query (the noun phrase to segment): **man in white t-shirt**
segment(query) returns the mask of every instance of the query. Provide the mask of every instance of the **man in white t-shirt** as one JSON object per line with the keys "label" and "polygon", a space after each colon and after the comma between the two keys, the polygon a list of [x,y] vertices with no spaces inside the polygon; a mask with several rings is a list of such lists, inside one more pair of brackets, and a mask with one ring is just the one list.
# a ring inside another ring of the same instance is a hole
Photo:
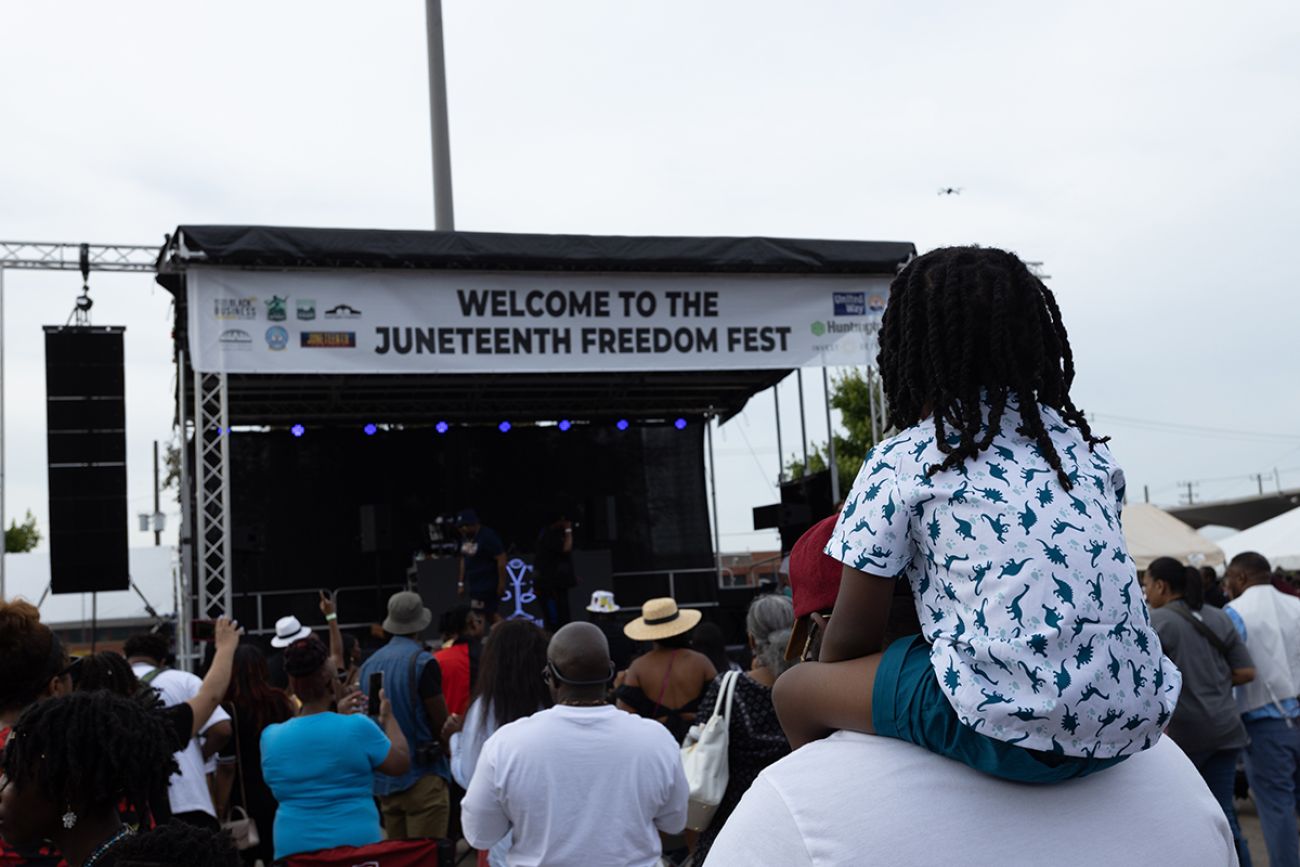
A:
{"label": "man in white t-shirt", "polygon": [[[208,761],[229,741],[232,731],[229,715],[219,705],[200,732],[199,736],[191,739],[185,748],[174,755],[180,771],[171,777],[168,792],[172,818],[212,830],[220,830],[208,784],[206,768]],[[166,636],[151,633],[128,638],[123,650],[138,679],[158,692],[165,706],[170,707],[195,698],[203,681],[195,675],[166,667],[165,662],[170,655],[170,643]]]}
{"label": "man in white t-shirt", "polygon": [[1052,785],[1025,785],[1000,780],[901,740],[851,732],[840,732],[801,748],[763,771],[734,811],[710,851],[708,867],[767,864],[787,866],[872,864],[878,867],[1009,864],[1093,867],[1137,864],[1219,867],[1238,864],[1227,819],[1193,765],[1170,739],[1163,738],[1149,749],[1097,774]]}
{"label": "man in white t-shirt", "polygon": [[534,865],[625,865],[641,867],[656,865],[661,855],[659,831],[675,835],[684,829],[689,795],[677,744],[663,725],[619,710],[606,702],[605,691],[614,674],[604,633],[590,623],[572,623],[557,631],[549,646],[546,676],[557,705],[502,727],[484,745],[462,807],[462,823],[466,838],[473,847],[486,850],[509,833],[514,834],[508,862],[514,867]]}

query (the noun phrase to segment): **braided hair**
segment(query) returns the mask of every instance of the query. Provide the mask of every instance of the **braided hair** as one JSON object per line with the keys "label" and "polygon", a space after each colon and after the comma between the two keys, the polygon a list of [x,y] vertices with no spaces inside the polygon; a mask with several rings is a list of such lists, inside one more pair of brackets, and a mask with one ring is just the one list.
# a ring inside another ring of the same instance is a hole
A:
{"label": "braided hair", "polygon": [[[1009,399],[1017,401],[1023,423],[1018,432],[1033,439],[1065,490],[1073,487],[1044,424],[1039,404],[1055,408],[1066,423],[1078,429],[1091,448],[1108,440],[1094,436],[1084,416],[1068,395],[1075,373],[1071,347],[1054,295],[1017,256],[1002,250],[972,246],[935,249],[913,260],[894,278],[879,337],[880,349],[878,357],[890,425],[899,428],[913,427],[932,413],[938,448],[947,456],[942,463],[929,467],[929,475],[958,467],[993,444]],[[986,426],[982,406],[990,407]]]}
{"label": "braided hair", "polygon": [[79,691],[91,691],[106,689],[116,694],[129,697],[134,695],[141,686],[129,663],[121,654],[110,651],[102,651],[80,659],[73,668],[72,675],[74,688]]}
{"label": "braided hair", "polygon": [[75,693],[35,704],[26,711],[15,726],[3,750],[3,774],[25,791],[33,790],[55,804],[81,808],[114,805],[123,797],[136,804],[147,803],[150,793],[166,786],[177,765],[171,753],[174,739],[165,717],[152,708],[152,702],[101,691]]}
{"label": "braided hair", "polygon": [[128,838],[112,848],[117,867],[239,867],[241,859],[228,833],[201,828],[184,822],[173,821]]}

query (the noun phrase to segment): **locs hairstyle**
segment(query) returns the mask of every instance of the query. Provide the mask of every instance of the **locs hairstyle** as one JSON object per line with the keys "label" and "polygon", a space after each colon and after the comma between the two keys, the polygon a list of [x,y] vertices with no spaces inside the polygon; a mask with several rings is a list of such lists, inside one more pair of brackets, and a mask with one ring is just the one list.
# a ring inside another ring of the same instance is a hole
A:
{"label": "locs hairstyle", "polygon": [[66,804],[76,809],[114,804],[124,796],[133,804],[146,804],[150,793],[164,787],[177,766],[171,751],[174,738],[164,716],[152,707],[152,697],[124,697],[105,690],[76,693],[31,705],[16,724],[3,752],[3,774],[25,791],[30,787],[61,808]]}
{"label": "locs hairstyle", "polygon": [[[917,425],[932,412],[938,448],[948,457],[928,470],[931,475],[958,467],[992,445],[1009,399],[1017,401],[1023,422],[1022,433],[1032,438],[1066,490],[1073,486],[1047,433],[1037,405],[1044,404],[1057,410],[1066,423],[1078,429],[1091,447],[1107,440],[1093,435],[1083,414],[1068,395],[1075,374],[1072,352],[1054,295],[1014,254],[992,248],[952,247],[933,250],[913,260],[894,278],[882,324],[878,359],[891,424],[900,429]],[[982,401],[990,405],[987,427],[982,416]]]}

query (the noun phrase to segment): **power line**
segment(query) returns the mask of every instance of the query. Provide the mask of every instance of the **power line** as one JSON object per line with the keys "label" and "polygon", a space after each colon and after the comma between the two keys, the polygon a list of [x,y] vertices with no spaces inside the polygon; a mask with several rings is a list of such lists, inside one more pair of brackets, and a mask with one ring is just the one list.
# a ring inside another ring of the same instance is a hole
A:
{"label": "power line", "polygon": [[1194,436],[1204,436],[1290,443],[1300,442],[1300,434],[1287,434],[1216,427],[1164,421],[1103,413],[1089,413],[1096,418],[1118,424],[1146,430]]}

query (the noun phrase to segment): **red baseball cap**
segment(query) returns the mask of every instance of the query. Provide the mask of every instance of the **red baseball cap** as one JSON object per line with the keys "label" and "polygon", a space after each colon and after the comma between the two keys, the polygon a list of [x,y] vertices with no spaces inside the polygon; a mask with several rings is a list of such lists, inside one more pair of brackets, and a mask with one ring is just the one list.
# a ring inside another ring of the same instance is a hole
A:
{"label": "red baseball cap", "polygon": [[790,552],[789,577],[796,620],[786,650],[786,659],[796,659],[800,657],[807,641],[811,624],[810,614],[833,609],[838,594],[844,565],[824,552],[840,515],[834,514],[815,524],[799,538]]}

